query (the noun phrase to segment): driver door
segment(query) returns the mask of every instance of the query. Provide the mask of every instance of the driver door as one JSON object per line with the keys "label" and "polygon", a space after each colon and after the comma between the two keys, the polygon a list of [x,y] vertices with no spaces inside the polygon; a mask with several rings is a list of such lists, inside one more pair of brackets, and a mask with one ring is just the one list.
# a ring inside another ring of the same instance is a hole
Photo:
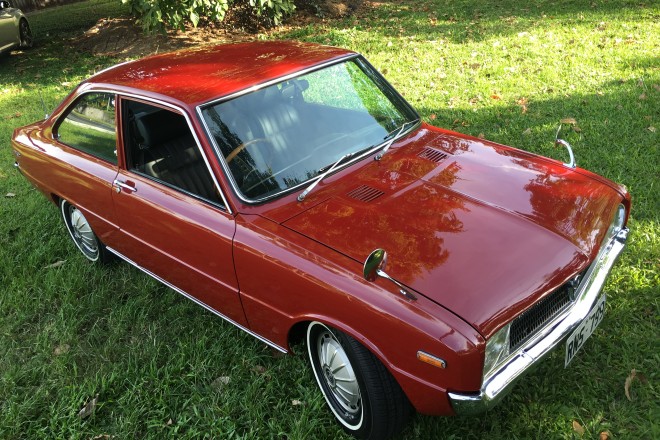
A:
{"label": "driver door", "polygon": [[248,327],[239,297],[232,252],[232,242],[236,226],[234,218],[223,203],[218,187],[195,135],[184,113],[165,106],[145,101],[121,98],[123,150],[125,162],[115,181],[113,199],[118,217],[120,239],[116,241],[116,250],[141,268],[195,301],[243,327]]}

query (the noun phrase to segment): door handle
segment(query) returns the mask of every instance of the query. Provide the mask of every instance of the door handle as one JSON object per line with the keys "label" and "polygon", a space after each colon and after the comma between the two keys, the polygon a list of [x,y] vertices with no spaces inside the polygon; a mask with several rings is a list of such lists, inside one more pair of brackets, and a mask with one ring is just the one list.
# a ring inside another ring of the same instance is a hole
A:
{"label": "door handle", "polygon": [[123,182],[117,179],[115,179],[113,183],[113,187],[114,187],[116,193],[120,193],[123,190],[130,194],[130,193],[137,192],[137,188],[135,187],[133,182],[127,181],[128,182]]}

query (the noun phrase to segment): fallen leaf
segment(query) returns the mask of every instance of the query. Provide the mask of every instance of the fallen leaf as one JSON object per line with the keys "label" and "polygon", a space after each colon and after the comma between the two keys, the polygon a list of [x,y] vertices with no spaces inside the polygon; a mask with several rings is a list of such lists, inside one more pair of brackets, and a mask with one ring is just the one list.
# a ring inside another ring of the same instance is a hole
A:
{"label": "fallen leaf", "polygon": [[599,440],[609,440],[611,437],[609,432],[608,431],[604,431],[599,434]]}
{"label": "fallen leaf", "polygon": [[501,100],[501,97],[497,94],[492,94],[491,97],[491,99],[496,100]]}
{"label": "fallen leaf", "polygon": [[253,373],[254,372],[262,375],[268,370],[266,368],[260,365],[258,365],[252,368]]}
{"label": "fallen leaf", "polygon": [[107,434],[101,434],[92,438],[92,440],[109,440],[114,438],[114,436]]}
{"label": "fallen leaf", "polygon": [[66,260],[60,260],[56,262],[48,265],[43,268],[47,269],[56,268],[61,266],[65,264]]}
{"label": "fallen leaf", "polygon": [[580,127],[576,125],[572,128],[576,133],[580,133],[582,131]]}
{"label": "fallen leaf", "polygon": [[298,406],[303,405],[303,402],[297,399],[293,399],[295,400],[292,400],[292,405],[294,406]]}
{"label": "fallen leaf", "polygon": [[230,383],[230,377],[226,376],[222,376],[217,378],[211,383],[211,386],[215,389],[219,391],[223,389],[224,387]]}
{"label": "fallen leaf", "polygon": [[483,133],[479,133],[477,137],[480,139],[485,139],[485,134]]}
{"label": "fallen leaf", "polygon": [[170,417],[166,423],[166,426],[171,426],[173,423],[172,417],[171,419]]}
{"label": "fallen leaf", "polygon": [[655,90],[660,92],[660,85],[658,84],[653,84],[653,87]]}
{"label": "fallen leaf", "polygon": [[98,400],[98,394],[96,394],[96,396],[92,399],[87,402],[79,412],[78,415],[79,418],[83,419],[88,417],[94,413]]}
{"label": "fallen leaf", "polygon": [[532,133],[531,128],[528,128],[521,134],[526,135],[530,135]]}
{"label": "fallen leaf", "polygon": [[626,379],[624,385],[624,391],[625,395],[629,401],[633,401],[632,400],[630,392],[630,388],[632,383],[637,374],[636,370],[632,369],[629,375]]}
{"label": "fallen leaf", "polygon": [[639,100],[646,100],[647,98],[647,97],[646,93],[642,93],[639,97]]}
{"label": "fallen leaf", "polygon": [[576,119],[574,118],[568,117],[560,120],[561,123],[564,124],[576,125],[577,123]]}
{"label": "fallen leaf", "polygon": [[654,126],[651,126],[647,127],[647,130],[653,133],[657,132],[656,131],[656,128]]}
{"label": "fallen leaf", "polygon": [[436,114],[431,114],[429,117],[430,120],[435,120],[436,118]]}
{"label": "fallen leaf", "polygon": [[10,192],[5,195],[6,198],[13,198],[17,195],[14,193]]}
{"label": "fallen leaf", "polygon": [[70,345],[66,344],[62,344],[64,345],[59,345],[55,348],[53,353],[54,353],[55,356],[59,356],[66,353],[70,350]]}
{"label": "fallen leaf", "polygon": [[572,424],[573,430],[579,434],[580,436],[584,435],[585,431],[584,427],[576,420],[573,420]]}

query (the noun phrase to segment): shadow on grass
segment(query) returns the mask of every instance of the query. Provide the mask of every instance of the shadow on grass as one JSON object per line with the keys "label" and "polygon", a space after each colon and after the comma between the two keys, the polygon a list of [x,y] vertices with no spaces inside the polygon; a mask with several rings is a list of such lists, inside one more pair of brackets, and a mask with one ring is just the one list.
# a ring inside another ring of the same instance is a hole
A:
{"label": "shadow on grass", "polygon": [[[439,0],[424,2],[412,0],[374,2],[371,9],[363,12],[369,20],[360,20],[361,16],[347,18],[339,22],[387,39],[407,37],[412,37],[422,40],[435,40],[441,38],[457,43],[486,40],[499,35],[507,35],[555,26],[560,22],[563,27],[571,23],[594,26],[594,30],[605,33],[608,26],[604,21],[609,14],[620,16],[628,11],[635,23],[652,22],[658,19],[658,10],[636,1],[550,1],[538,0],[522,3],[516,0],[487,0],[483,1],[465,0]],[[323,38],[318,32],[318,27],[300,28],[296,33],[298,37]],[[338,44],[350,45],[349,41]]]}
{"label": "shadow on grass", "polygon": [[[567,117],[575,118],[577,122],[576,130],[564,129],[561,136],[572,143],[578,166],[609,178],[618,183],[626,185],[633,196],[633,215],[637,220],[658,219],[659,214],[657,208],[660,204],[660,194],[652,189],[657,179],[657,165],[660,155],[657,133],[648,129],[660,105],[660,91],[632,81],[615,81],[602,84],[602,94],[572,95],[528,102],[524,110],[522,106],[513,102],[502,105],[480,105],[458,108],[448,108],[444,102],[432,107],[428,104],[417,106],[417,110],[426,121],[434,125],[487,139],[564,161],[568,159],[565,150],[554,147],[554,139],[560,120]],[[638,99],[641,93],[646,95],[645,100]]]}

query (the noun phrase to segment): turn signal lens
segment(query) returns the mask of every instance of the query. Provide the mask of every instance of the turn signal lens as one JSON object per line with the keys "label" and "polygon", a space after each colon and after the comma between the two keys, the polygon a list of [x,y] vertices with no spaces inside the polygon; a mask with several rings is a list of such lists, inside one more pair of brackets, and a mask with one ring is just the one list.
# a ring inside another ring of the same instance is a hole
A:
{"label": "turn signal lens", "polygon": [[417,351],[417,359],[421,361],[442,369],[446,368],[446,362],[439,358],[429,354],[422,351]]}

